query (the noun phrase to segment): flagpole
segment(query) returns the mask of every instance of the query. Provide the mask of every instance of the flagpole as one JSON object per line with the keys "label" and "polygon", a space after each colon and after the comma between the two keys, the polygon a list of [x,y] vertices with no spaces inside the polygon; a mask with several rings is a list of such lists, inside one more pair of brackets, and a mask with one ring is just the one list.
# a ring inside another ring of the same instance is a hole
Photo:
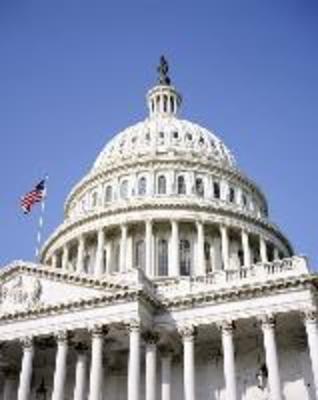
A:
{"label": "flagpole", "polygon": [[41,202],[41,210],[38,222],[38,227],[36,239],[35,258],[37,262],[40,262],[40,257],[39,259],[40,253],[40,247],[42,240],[43,229],[45,212],[46,207],[47,187],[48,176],[46,174],[45,179],[45,195],[42,201]]}

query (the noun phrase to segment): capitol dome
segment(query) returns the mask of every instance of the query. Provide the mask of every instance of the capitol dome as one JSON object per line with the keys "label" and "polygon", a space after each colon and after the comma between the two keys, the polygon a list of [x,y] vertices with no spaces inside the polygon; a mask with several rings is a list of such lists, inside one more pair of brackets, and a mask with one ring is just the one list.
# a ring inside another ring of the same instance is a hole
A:
{"label": "capitol dome", "polygon": [[266,198],[257,186],[240,171],[232,154],[223,141],[208,129],[179,117],[182,97],[160,68],[159,81],[146,95],[149,114],[145,120],[127,128],[112,138],[100,153],[89,172],[71,191],[65,203],[65,220],[42,247],[42,262],[83,273],[96,274],[122,274],[137,268],[143,270],[148,277],[155,278],[200,275],[217,271],[236,271],[259,262],[265,262],[293,255],[291,245],[275,224],[269,220]]}
{"label": "capitol dome", "polygon": [[7,400],[69,399],[80,400],[204,400],[208,399],[251,400],[270,398],[274,400],[306,400],[318,398],[318,341],[317,274],[310,273],[305,257],[294,255],[289,241],[269,218],[266,198],[254,182],[243,174],[237,166],[231,153],[217,136],[196,124],[178,118],[181,96],[171,84],[166,60],[162,57],[159,69],[159,82],[147,94],[149,114],[145,120],[121,132],[106,145],[86,175],[74,186],[66,200],[64,220],[43,245],[39,263],[16,261],[0,270],[0,335],[1,339],[0,398]]}

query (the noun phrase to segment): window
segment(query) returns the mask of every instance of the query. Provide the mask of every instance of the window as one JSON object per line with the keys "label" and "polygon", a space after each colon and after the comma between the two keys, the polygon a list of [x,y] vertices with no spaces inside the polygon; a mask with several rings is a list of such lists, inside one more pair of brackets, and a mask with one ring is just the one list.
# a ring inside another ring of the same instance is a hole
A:
{"label": "window", "polygon": [[178,182],[177,193],[180,194],[186,194],[186,189],[185,180],[184,176],[179,176],[177,182]]}
{"label": "window", "polygon": [[235,201],[235,191],[233,187],[230,187],[229,192],[229,202],[234,203]]}
{"label": "window", "polygon": [[142,240],[140,240],[136,242],[135,253],[135,266],[143,270],[145,270],[145,250],[144,241]]}
{"label": "window", "polygon": [[205,196],[204,195],[204,184],[202,178],[197,178],[195,182],[195,186],[196,194],[201,197]]}
{"label": "window", "polygon": [[158,194],[166,194],[166,180],[165,176],[162,175],[158,177]]}
{"label": "window", "polygon": [[220,186],[219,182],[213,182],[213,187],[214,197],[218,199],[220,198]]}
{"label": "window", "polygon": [[165,132],[161,131],[159,133],[159,137],[162,139],[164,139],[165,134],[163,133]]}
{"label": "window", "polygon": [[168,274],[168,243],[165,239],[160,239],[158,243],[158,275],[161,276],[167,276]]}
{"label": "window", "polygon": [[179,244],[179,250],[180,270],[180,274],[184,276],[188,276],[190,275],[191,267],[191,248],[190,243],[188,240],[182,239]]}
{"label": "window", "polygon": [[93,208],[97,206],[98,198],[98,194],[95,190],[95,192],[93,192],[92,197],[92,206]]}
{"label": "window", "polygon": [[128,196],[128,180],[123,180],[125,181],[122,181],[120,188],[120,195],[122,199],[126,199]]}
{"label": "window", "polygon": [[110,185],[106,187],[105,196],[105,202],[110,202],[112,199],[112,185],[111,187]]}
{"label": "window", "polygon": [[144,177],[143,177],[139,179],[138,184],[138,195],[141,195],[142,196],[146,194],[147,184],[146,178]]}
{"label": "window", "polygon": [[211,260],[211,246],[209,242],[204,242],[204,255],[206,267],[205,271],[207,272],[211,272],[212,271]]}
{"label": "window", "polygon": [[174,113],[174,101],[173,97],[170,97],[170,104],[171,112]]}
{"label": "window", "polygon": [[247,198],[246,194],[242,194],[242,202],[244,207],[248,206],[247,205]]}
{"label": "window", "polygon": [[199,139],[199,144],[202,145],[204,145],[205,142],[203,137],[201,135]]}
{"label": "window", "polygon": [[164,99],[163,97],[164,102],[163,106],[164,110],[164,112],[167,112],[168,99],[167,95],[164,95]]}
{"label": "window", "polygon": [[173,137],[174,139],[178,139],[179,136],[178,131],[174,131],[173,133]]}

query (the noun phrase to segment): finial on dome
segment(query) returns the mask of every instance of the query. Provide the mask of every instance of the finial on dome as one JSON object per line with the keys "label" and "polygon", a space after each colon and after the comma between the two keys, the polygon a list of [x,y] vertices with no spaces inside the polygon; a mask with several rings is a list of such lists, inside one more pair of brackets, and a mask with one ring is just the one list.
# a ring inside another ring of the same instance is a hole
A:
{"label": "finial on dome", "polygon": [[158,81],[160,85],[168,85],[168,87],[171,83],[170,77],[168,76],[169,68],[169,64],[163,54],[160,58],[160,63],[158,67],[157,68],[159,75]]}
{"label": "finial on dome", "polygon": [[158,78],[158,84],[149,91],[147,95],[147,100],[149,111],[151,117],[160,115],[161,116],[172,116],[176,115],[178,111],[182,101],[181,96],[177,91],[171,84],[170,76],[169,78],[168,74],[169,70],[169,66],[166,58],[162,55],[160,58],[160,63],[157,69],[159,75]]}

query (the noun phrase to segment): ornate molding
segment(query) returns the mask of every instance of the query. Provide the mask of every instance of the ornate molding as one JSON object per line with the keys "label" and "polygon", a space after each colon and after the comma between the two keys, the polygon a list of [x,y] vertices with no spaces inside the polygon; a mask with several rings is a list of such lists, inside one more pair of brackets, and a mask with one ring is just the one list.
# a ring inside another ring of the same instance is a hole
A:
{"label": "ornate molding", "polygon": [[258,319],[261,324],[263,330],[264,329],[274,329],[276,324],[276,317],[274,314],[268,313],[270,314],[264,314],[259,316]]}
{"label": "ornate molding", "polygon": [[197,334],[197,328],[195,325],[191,324],[186,324],[188,325],[182,325],[177,327],[178,332],[180,336],[181,336],[183,340],[193,340]]}

